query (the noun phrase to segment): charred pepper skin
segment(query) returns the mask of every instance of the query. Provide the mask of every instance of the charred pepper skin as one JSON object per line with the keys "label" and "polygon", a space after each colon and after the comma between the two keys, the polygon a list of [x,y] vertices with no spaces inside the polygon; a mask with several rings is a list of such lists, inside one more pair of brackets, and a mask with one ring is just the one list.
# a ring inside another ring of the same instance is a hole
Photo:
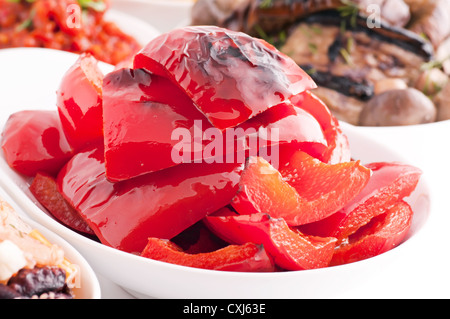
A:
{"label": "charred pepper skin", "polygon": [[134,68],[143,68],[153,73],[168,77],[183,89],[201,111],[215,127],[221,130],[236,126],[278,104],[287,100],[294,95],[317,86],[309,75],[296,65],[294,61],[263,40],[257,39],[243,33],[223,29],[218,27],[210,26],[206,27],[187,27],[164,34],[154,39],[134,57]]}

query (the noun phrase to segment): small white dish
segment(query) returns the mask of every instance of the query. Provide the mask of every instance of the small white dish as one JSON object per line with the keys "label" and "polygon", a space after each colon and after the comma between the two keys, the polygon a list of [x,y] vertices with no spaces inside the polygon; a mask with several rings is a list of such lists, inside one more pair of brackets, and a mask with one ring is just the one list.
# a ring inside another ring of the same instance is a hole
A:
{"label": "small white dish", "polygon": [[9,204],[13,208],[23,221],[34,229],[38,230],[49,242],[58,246],[63,249],[64,255],[72,264],[76,265],[79,271],[79,275],[76,277],[75,286],[72,291],[73,291],[75,299],[101,299],[101,290],[99,281],[95,273],[85,258],[71,245],[65,240],[28,217],[21,209],[1,187],[0,189],[0,198]]}

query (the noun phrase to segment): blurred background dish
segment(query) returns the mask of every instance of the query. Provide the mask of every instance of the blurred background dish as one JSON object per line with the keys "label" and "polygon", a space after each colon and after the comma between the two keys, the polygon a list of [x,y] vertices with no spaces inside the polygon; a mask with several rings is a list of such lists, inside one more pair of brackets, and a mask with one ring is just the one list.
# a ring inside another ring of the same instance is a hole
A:
{"label": "blurred background dish", "polygon": [[301,0],[243,0],[239,1],[217,0],[198,0],[192,8],[191,23],[195,25],[211,24],[248,33],[266,40],[294,59],[297,64],[307,71],[319,86],[314,92],[325,102],[338,119],[354,125],[369,126],[402,126],[450,120],[450,83],[449,79],[450,47],[450,2],[446,0],[390,0],[378,1],[356,0],[309,1]]}
{"label": "blurred background dish", "polygon": [[19,47],[37,47],[61,50],[76,53],[88,52],[101,61],[115,65],[126,62],[153,37],[159,33],[150,25],[141,20],[121,12],[110,9],[108,0],[96,1],[76,1],[66,0],[58,1],[52,0],[14,1],[0,0],[0,49]]}

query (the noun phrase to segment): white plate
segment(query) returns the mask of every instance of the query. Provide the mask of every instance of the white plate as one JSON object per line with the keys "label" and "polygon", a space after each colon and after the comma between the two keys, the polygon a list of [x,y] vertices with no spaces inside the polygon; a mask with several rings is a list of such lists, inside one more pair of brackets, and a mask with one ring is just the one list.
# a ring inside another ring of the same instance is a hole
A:
{"label": "white plate", "polygon": [[[392,270],[404,260],[415,259],[416,254],[426,250],[424,246],[427,226],[432,218],[428,218],[431,190],[424,177],[409,200],[415,212],[415,217],[410,238],[402,245],[382,255],[363,261],[347,265],[316,270],[265,274],[251,273],[236,273],[212,271],[183,267],[151,260],[119,251],[90,240],[64,227],[39,208],[29,191],[27,181],[15,173],[7,165],[2,154],[0,161],[0,186],[4,187],[16,203],[33,219],[63,237],[82,253],[97,273],[111,280],[137,296],[149,296],[161,298],[317,298],[338,297],[358,290],[357,296],[370,296],[374,294],[383,297],[386,291],[391,292],[400,289],[395,285],[396,279],[405,277],[410,278],[413,272],[417,277],[417,269],[412,266],[407,269],[401,265],[400,276],[387,276],[383,271],[387,269]],[[13,112],[24,109],[55,109],[55,91],[60,77],[76,58],[73,54],[58,51],[29,49],[0,50],[0,69],[7,72],[0,74],[1,108],[0,124]],[[399,153],[358,132],[354,127],[342,124],[350,139],[354,157],[362,160],[363,162],[405,160]],[[382,287],[375,290],[365,283],[372,280]],[[110,65],[101,65],[105,69],[111,69]],[[434,214],[437,204],[431,210]],[[435,204],[435,197],[430,201]]]}
{"label": "white plate", "polygon": [[115,22],[120,29],[124,32],[132,36],[143,46],[144,46],[152,39],[160,34],[160,31],[151,24],[150,21],[144,21],[126,13],[115,9],[111,9],[106,12],[105,16],[105,20]]}
{"label": "white plate", "polygon": [[123,12],[136,17],[151,24],[159,31],[163,33],[171,30],[179,26],[183,26],[189,24],[190,20],[191,10],[194,1],[184,0],[111,0],[111,8],[117,11]]}
{"label": "white plate", "polygon": [[47,240],[63,249],[66,258],[73,264],[79,267],[79,277],[76,281],[76,286],[73,290],[76,299],[101,299],[101,290],[99,281],[94,271],[84,257],[70,244],[59,236],[29,218],[21,209],[19,205],[15,204],[6,192],[0,187],[0,198],[9,203],[26,224],[30,225],[33,229],[37,229]]}

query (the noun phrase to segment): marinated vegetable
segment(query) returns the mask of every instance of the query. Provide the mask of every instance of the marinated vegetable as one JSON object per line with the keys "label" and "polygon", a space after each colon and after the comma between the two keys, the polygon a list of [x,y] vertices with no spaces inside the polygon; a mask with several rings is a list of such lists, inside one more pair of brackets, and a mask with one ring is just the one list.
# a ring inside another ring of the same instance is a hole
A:
{"label": "marinated vegetable", "polygon": [[[274,0],[270,1],[258,0],[229,1],[225,0],[199,0],[194,5],[191,16],[191,25],[209,24],[245,32],[268,41],[289,56],[311,76],[318,86],[313,93],[323,100],[338,119],[354,125],[369,126],[413,125],[443,120],[447,118],[433,115],[438,105],[431,107],[432,103],[425,102],[425,108],[418,108],[414,103],[412,109],[420,114],[421,119],[412,118],[408,107],[402,107],[402,112],[396,112],[397,108],[384,108],[384,112],[367,112],[367,108],[372,109],[381,92],[394,89],[416,88],[433,100],[443,88],[448,79],[450,67],[450,3],[446,0],[389,0],[377,1],[355,0]],[[397,94],[383,95],[383,103],[396,104]],[[426,113],[426,121],[421,118]],[[385,85],[395,82],[391,87]]]}
{"label": "marinated vegetable", "polygon": [[[40,139],[47,127],[57,127],[58,138],[47,141],[54,149],[65,136],[69,154],[48,173],[39,152],[32,152],[27,174],[32,178],[31,191],[39,202],[61,223],[108,246],[154,260],[210,270],[257,272],[307,270],[369,258],[401,244],[407,236],[414,214],[406,201],[419,183],[422,172],[413,166],[399,163],[363,163],[353,158],[349,142],[337,119],[322,100],[310,90],[316,85],[293,61],[262,40],[216,27],[189,27],[172,31],[152,41],[135,57],[133,66],[119,68],[103,76],[97,71],[95,58],[83,54],[62,80],[59,92],[58,112],[33,113],[36,122],[42,116],[52,120],[34,131],[35,121],[14,123],[15,114],[3,132],[5,156],[16,150],[11,142],[17,135],[28,142]],[[85,84],[80,90],[76,86],[80,81]]]}

